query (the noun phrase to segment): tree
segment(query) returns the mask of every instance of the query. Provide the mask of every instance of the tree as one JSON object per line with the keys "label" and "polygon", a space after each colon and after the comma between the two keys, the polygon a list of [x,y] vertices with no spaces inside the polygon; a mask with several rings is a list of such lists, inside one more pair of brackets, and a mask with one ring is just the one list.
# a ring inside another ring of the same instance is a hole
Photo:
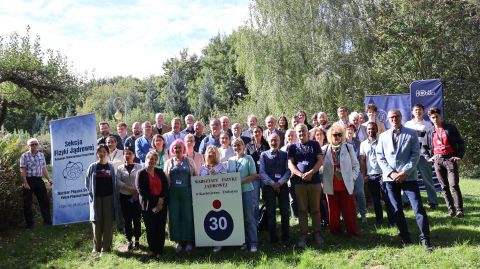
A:
{"label": "tree", "polygon": [[23,110],[37,106],[46,101],[55,100],[56,104],[49,109],[56,109],[58,113],[65,110],[67,104],[76,93],[81,82],[81,78],[77,77],[70,69],[66,57],[57,52],[50,50],[43,51],[40,44],[40,37],[38,37],[32,42],[30,38],[29,27],[27,27],[27,32],[25,36],[20,36],[16,31],[7,37],[0,37],[0,127],[6,121],[9,110],[15,108]]}
{"label": "tree", "polygon": [[212,109],[215,107],[217,99],[215,97],[215,90],[214,88],[208,72],[205,75],[204,81],[204,85],[200,91],[199,102],[196,113],[197,117],[205,122],[206,122],[210,119]]}
{"label": "tree", "polygon": [[126,103],[127,110],[129,110],[129,111],[137,107],[139,101],[138,100],[138,94],[135,88],[130,88],[128,92],[128,93],[127,97],[125,101]]}
{"label": "tree", "polygon": [[181,70],[175,70],[171,76],[166,88],[166,102],[165,107],[167,111],[170,111],[174,114],[182,117],[190,113],[190,108],[188,103],[187,92],[188,94],[186,82],[183,74]]}
{"label": "tree", "polygon": [[158,112],[159,110],[159,103],[157,99],[158,97],[158,92],[155,88],[151,80],[150,79],[147,83],[145,97],[145,101],[143,105],[145,112]]}

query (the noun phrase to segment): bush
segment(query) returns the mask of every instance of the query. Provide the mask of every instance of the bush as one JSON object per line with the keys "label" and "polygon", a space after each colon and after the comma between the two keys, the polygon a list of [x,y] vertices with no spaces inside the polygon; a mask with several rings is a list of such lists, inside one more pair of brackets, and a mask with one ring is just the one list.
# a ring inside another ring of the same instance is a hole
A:
{"label": "bush", "polygon": [[7,135],[0,140],[0,217],[0,229],[15,225],[23,221],[23,211],[22,192],[21,185],[22,181],[20,176],[19,167],[19,159],[22,153],[27,150],[25,144],[22,140],[11,135]]}

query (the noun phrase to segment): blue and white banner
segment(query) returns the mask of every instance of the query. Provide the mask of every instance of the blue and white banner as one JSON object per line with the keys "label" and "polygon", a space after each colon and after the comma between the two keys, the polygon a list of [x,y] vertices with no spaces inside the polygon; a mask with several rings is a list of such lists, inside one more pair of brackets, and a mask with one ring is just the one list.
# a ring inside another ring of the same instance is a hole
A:
{"label": "blue and white banner", "polygon": [[410,94],[396,94],[394,95],[375,95],[365,96],[364,103],[365,107],[369,104],[375,104],[378,109],[377,116],[377,120],[382,121],[385,125],[387,129],[390,128],[390,124],[388,121],[387,114],[390,109],[399,109],[402,114],[402,123],[404,123],[411,118],[410,99]]}
{"label": "blue and white banner", "polygon": [[96,121],[94,113],[85,115],[61,119],[52,121],[50,125],[52,166],[53,186],[52,190],[53,200],[53,222],[55,225],[88,221],[89,219],[89,208],[88,193],[85,187],[85,181],[86,171],[89,165],[96,161]]}
{"label": "blue and white banner", "polygon": [[440,109],[442,113],[441,115],[443,120],[444,113],[443,88],[441,80],[437,79],[432,79],[428,80],[420,80],[412,82],[410,85],[411,107],[416,104],[422,104],[425,108],[424,119],[429,120],[427,111],[432,107],[436,107]]}

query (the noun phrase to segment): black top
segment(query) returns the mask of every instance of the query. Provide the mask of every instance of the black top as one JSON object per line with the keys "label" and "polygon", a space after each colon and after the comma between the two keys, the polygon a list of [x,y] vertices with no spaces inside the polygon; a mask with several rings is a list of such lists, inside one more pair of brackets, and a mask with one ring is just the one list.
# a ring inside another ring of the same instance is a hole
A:
{"label": "black top", "polygon": [[97,197],[103,197],[108,196],[113,194],[113,185],[112,172],[108,163],[104,164],[98,163],[96,169],[96,178],[95,182],[96,186],[95,185],[96,190],[95,195]]}
{"label": "black top", "polygon": [[136,187],[139,194],[139,198],[142,211],[148,211],[155,207],[157,203],[159,198],[161,197],[165,198],[164,207],[167,205],[168,193],[168,183],[167,178],[163,170],[155,167],[154,171],[158,175],[162,182],[162,189],[161,194],[157,196],[151,194],[150,187],[149,176],[146,167],[138,172],[135,182]]}
{"label": "black top", "polygon": [[[465,143],[458,130],[454,124],[442,123],[442,127],[445,131],[448,141],[454,150],[453,156],[463,158],[465,151]],[[422,145],[423,149],[421,151],[422,154],[427,160],[433,156],[433,138],[435,133],[435,126],[432,126],[426,133],[427,138],[426,139],[426,144]]]}
{"label": "black top", "polygon": [[[119,135],[113,134],[109,134],[115,137],[117,141],[117,149],[123,150],[124,148],[123,143],[121,142],[122,140]],[[97,143],[97,145],[101,145],[102,144],[107,145],[106,140],[107,137],[102,137],[98,138]]]}
{"label": "black top", "polygon": [[255,162],[255,164],[257,171],[260,171],[259,166],[259,161],[261,153],[270,149],[270,147],[266,140],[262,137],[260,147],[258,147],[253,139],[245,146],[245,152],[246,154],[251,156]]}

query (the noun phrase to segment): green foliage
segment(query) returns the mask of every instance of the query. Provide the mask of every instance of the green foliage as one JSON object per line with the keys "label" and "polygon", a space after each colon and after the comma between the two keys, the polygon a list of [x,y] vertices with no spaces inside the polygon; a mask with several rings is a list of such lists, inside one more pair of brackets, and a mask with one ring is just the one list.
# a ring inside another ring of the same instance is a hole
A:
{"label": "green foliage", "polygon": [[165,109],[171,112],[176,115],[183,117],[190,113],[190,108],[188,103],[187,94],[188,92],[185,78],[183,72],[179,69],[175,70],[171,76],[166,88],[166,100]]}
{"label": "green foliage", "polygon": [[146,91],[145,96],[145,101],[143,105],[144,111],[148,113],[152,112],[156,112],[160,110],[160,105],[158,101],[158,90],[154,89],[154,85],[150,79],[147,83]]}
{"label": "green foliage", "polygon": [[214,108],[216,104],[215,90],[212,84],[212,82],[210,78],[209,73],[206,73],[205,76],[204,81],[204,85],[201,90],[199,99],[199,103],[197,108],[196,115],[197,117],[205,122],[208,122],[211,116],[211,112]]}
{"label": "green foliage", "polygon": [[[28,26],[25,36],[20,36],[16,31],[7,37],[0,37],[0,127],[10,117],[16,118],[24,110],[39,107],[48,111],[56,116],[64,112],[66,105],[75,96],[78,91],[81,80],[78,76],[72,73],[66,57],[57,52],[50,50],[45,51],[41,48],[39,36],[33,42],[30,37],[29,28]],[[8,111],[15,108],[20,110],[15,114],[8,117]],[[47,106],[42,107],[42,104]]]}

